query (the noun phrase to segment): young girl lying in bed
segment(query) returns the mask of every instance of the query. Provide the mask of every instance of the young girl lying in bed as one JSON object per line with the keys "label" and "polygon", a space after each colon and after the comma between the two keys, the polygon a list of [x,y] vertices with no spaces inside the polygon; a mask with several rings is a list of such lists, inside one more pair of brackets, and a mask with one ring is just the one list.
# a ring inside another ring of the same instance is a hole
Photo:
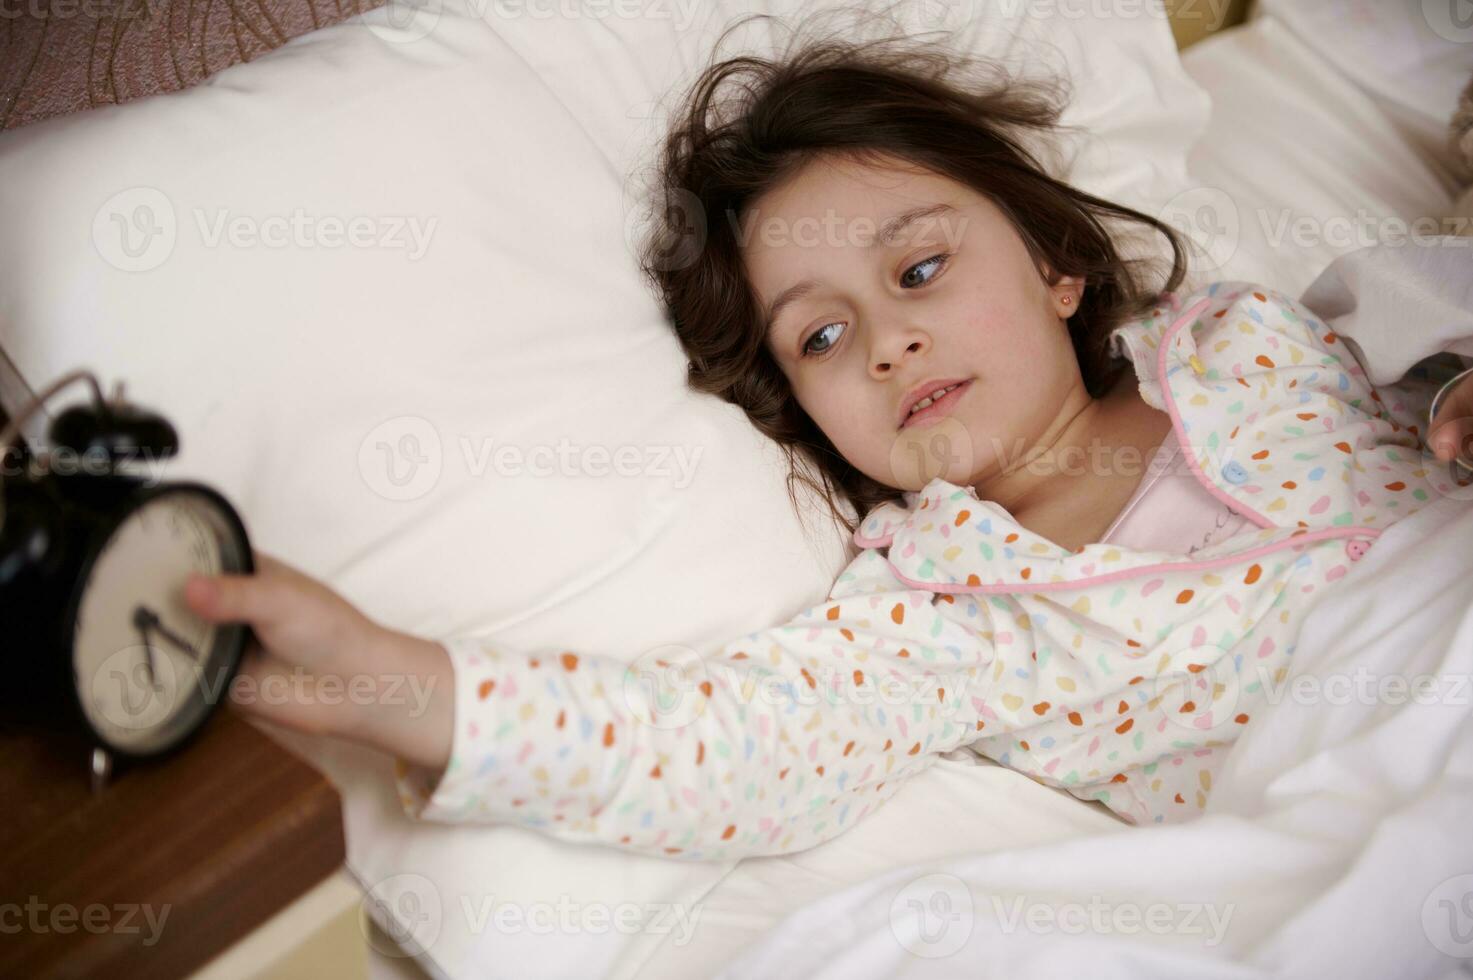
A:
{"label": "young girl lying in bed", "polygon": [[[1054,128],[1061,107],[1038,84],[958,82],[964,64],[921,49],[824,41],[772,62],[747,58],[714,65],[696,85],[660,159],[664,187],[685,196],[643,255],[690,360],[689,384],[739,405],[764,434],[814,461],[829,499],[853,505],[858,527],[834,509],[862,549],[822,602],[787,623],[741,637],[656,679],[663,701],[624,662],[591,650],[517,650],[470,637],[438,643],[381,628],[322,585],[264,554],[255,576],[200,578],[185,591],[194,610],[212,621],[249,621],[260,641],[241,669],[259,685],[269,674],[422,674],[434,686],[426,714],[391,705],[251,704],[248,710],[303,731],[349,737],[395,755],[403,805],[421,820],[507,822],[654,854],[706,859],[798,851],[844,832],[942,754],[963,746],[1141,824],[1199,815],[1225,753],[1287,673],[1301,620],[1388,526],[1450,489],[1448,469],[1429,458],[1413,408],[1374,390],[1347,345],[1304,307],[1264,286],[1224,281],[1180,296],[1185,250],[1169,226],[1053,180],[1019,140]],[[1153,288],[1111,235],[1132,224],[1166,236],[1175,258],[1162,288]],[[1430,435],[1437,459],[1448,460],[1473,408],[1473,378],[1455,388]],[[703,236],[688,237],[692,198],[707,217]]]}

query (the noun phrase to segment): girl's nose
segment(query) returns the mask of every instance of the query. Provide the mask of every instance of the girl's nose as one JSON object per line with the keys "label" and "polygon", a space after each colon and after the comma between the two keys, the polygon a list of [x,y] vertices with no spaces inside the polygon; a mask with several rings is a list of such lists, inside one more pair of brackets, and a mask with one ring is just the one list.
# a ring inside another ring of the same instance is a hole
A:
{"label": "girl's nose", "polygon": [[871,374],[877,377],[886,377],[893,373],[904,359],[922,354],[929,348],[929,340],[916,330],[894,331],[887,337],[877,338],[873,345],[871,361]]}

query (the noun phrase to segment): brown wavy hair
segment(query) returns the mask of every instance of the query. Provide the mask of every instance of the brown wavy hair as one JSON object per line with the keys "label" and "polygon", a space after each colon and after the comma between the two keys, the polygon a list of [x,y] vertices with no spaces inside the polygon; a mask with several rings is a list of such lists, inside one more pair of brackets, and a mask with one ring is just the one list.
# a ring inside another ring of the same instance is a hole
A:
{"label": "brown wavy hair", "polygon": [[[995,62],[963,55],[939,41],[901,32],[864,41],[853,28],[804,37],[812,16],[794,31],[785,49],[771,59],[748,54],[710,63],[683,96],[659,153],[650,196],[649,224],[639,248],[640,269],[659,294],[688,360],[688,385],[739,406],[756,427],[781,447],[788,463],[788,495],[802,517],[794,491],[799,482],[818,494],[838,524],[851,535],[866,512],[903,494],[851,466],[801,407],[766,344],[761,304],[745,270],[736,235],[745,208],[822,155],[871,162],[888,154],[957,182],[986,197],[1008,217],[1044,278],[1043,261],[1053,271],[1050,286],[1062,276],[1081,276],[1086,286],[1068,326],[1087,393],[1103,397],[1128,365],[1108,352],[1108,335],[1117,325],[1146,311],[1181,284],[1188,269],[1183,243],[1176,230],[1149,215],[1091,196],[1051,176],[1037,154],[1058,162],[1048,141],[1057,132],[1077,129],[1058,123],[1070,95],[1066,77],[1016,79]],[[1106,230],[1105,221],[1131,223],[1166,236],[1174,257],[1163,287],[1149,288],[1154,258],[1126,258],[1116,239],[1132,229]],[[755,14],[732,23],[715,43],[717,53],[731,33],[769,14]],[[865,25],[879,21],[874,9],[863,9]],[[817,17],[855,12],[830,8]]]}

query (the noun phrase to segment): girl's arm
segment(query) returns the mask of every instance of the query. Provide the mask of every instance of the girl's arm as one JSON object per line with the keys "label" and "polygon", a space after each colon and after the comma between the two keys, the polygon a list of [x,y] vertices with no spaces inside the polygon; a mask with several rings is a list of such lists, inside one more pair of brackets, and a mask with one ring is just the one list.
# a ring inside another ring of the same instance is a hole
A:
{"label": "girl's arm", "polygon": [[266,650],[253,652],[241,674],[247,682],[302,669],[351,693],[355,684],[370,695],[287,706],[241,703],[241,707],[304,730],[351,738],[397,756],[405,808],[421,820],[517,823],[573,841],[609,844],[664,856],[717,860],[802,850],[844,831],[942,753],[973,740],[992,651],[981,622],[953,622],[913,590],[889,590],[883,557],[866,551],[841,579],[849,593],[814,606],[784,625],[744,636],[709,656],[675,646],[653,651],[629,665],[612,656],[558,649],[518,653],[472,637],[437,643],[378,627],[320,584],[264,556],[257,576],[215,576],[216,599],[189,594],[190,603],[209,619],[250,621]]}

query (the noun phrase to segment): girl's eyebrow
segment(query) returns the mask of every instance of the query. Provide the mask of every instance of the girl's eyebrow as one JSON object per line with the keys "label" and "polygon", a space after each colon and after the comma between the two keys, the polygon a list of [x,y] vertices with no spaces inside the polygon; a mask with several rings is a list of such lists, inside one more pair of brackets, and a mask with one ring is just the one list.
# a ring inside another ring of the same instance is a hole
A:
{"label": "girl's eyebrow", "polygon": [[[890,245],[898,234],[913,223],[923,218],[956,211],[950,204],[940,203],[913,208],[885,220],[879,227],[874,241],[869,244],[871,248],[878,244]],[[770,333],[777,318],[785,307],[807,296],[820,284],[812,278],[802,280],[782,291],[769,306],[765,314],[765,330]]]}
{"label": "girl's eyebrow", "polygon": [[811,293],[818,285],[818,281],[810,278],[801,281],[789,287],[779,294],[769,307],[765,317],[767,331],[771,332],[778,316],[785,307]]}
{"label": "girl's eyebrow", "polygon": [[912,223],[922,218],[955,211],[951,205],[944,203],[918,207],[901,213],[887,220],[879,227],[875,242],[890,244],[892,239]]}

